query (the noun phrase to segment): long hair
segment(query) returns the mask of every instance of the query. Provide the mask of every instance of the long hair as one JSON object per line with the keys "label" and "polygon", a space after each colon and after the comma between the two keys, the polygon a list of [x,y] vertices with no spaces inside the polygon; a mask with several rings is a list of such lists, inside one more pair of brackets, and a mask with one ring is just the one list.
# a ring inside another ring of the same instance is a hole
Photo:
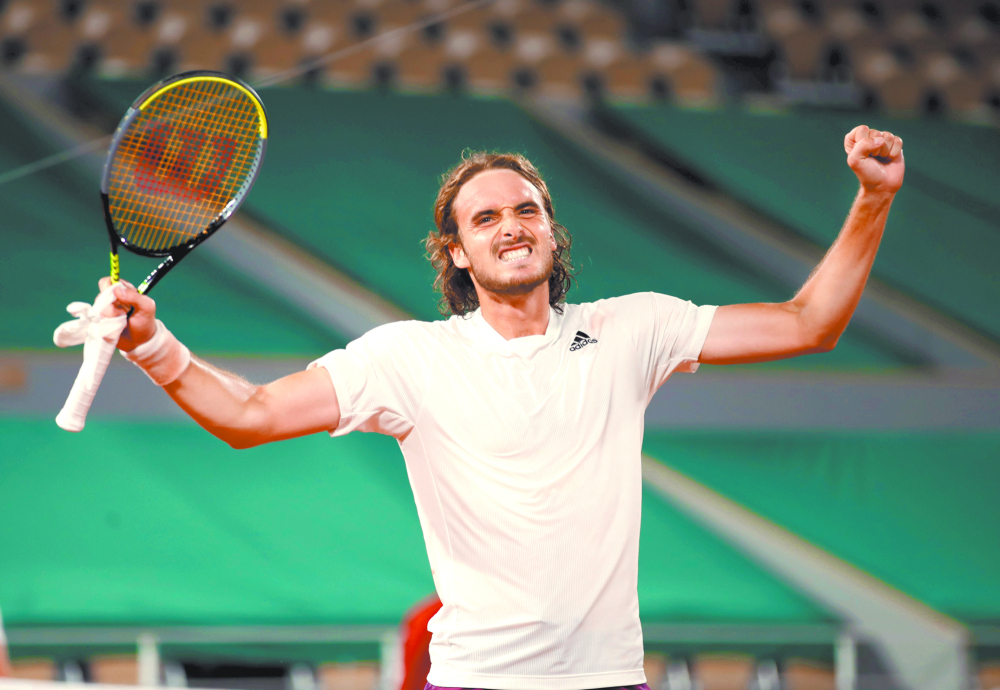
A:
{"label": "long hair", "polygon": [[479,172],[500,169],[512,170],[528,180],[541,194],[556,246],[553,252],[553,269],[549,279],[549,303],[558,313],[562,313],[562,304],[571,284],[573,272],[570,256],[572,238],[565,227],[555,222],[551,196],[544,181],[535,166],[520,153],[492,153],[479,151],[463,153],[463,161],[445,174],[434,206],[435,230],[431,231],[424,242],[428,258],[437,272],[434,288],[442,293],[438,306],[443,315],[452,314],[463,315],[479,307],[479,299],[467,269],[456,268],[448,248],[449,243],[461,244],[453,204],[462,186]]}

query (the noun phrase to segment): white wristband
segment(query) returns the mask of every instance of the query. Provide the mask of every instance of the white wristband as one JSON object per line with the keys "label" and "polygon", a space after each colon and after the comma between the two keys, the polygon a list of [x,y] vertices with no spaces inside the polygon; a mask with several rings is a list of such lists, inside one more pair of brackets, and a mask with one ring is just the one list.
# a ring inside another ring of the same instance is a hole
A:
{"label": "white wristband", "polygon": [[152,338],[129,352],[121,351],[124,357],[138,366],[146,373],[153,382],[160,386],[165,386],[171,383],[181,376],[188,366],[191,358],[190,352],[157,318],[155,334]]}

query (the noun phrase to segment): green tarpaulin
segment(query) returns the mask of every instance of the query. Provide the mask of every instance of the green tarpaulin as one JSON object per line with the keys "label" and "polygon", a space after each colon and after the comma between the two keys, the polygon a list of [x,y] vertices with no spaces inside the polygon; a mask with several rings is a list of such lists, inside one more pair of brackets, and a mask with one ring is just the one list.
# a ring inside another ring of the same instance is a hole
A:
{"label": "green tarpaulin", "polygon": [[[434,589],[416,511],[399,448],[391,438],[361,433],[334,440],[322,434],[245,451],[234,451],[192,423],[134,423],[93,420],[79,436],[63,433],[49,420],[0,418],[0,445],[5,449],[0,491],[0,601],[7,626],[80,625],[313,625],[396,624],[406,609]],[[811,624],[830,620],[822,610],[652,493],[645,491],[642,522],[639,589],[641,614],[645,622],[690,623]]]}
{"label": "green tarpaulin", "polygon": [[644,448],[648,454],[932,607],[966,622],[1000,622],[1000,433],[941,433],[907,434],[868,432],[815,433],[799,432],[647,432]]}

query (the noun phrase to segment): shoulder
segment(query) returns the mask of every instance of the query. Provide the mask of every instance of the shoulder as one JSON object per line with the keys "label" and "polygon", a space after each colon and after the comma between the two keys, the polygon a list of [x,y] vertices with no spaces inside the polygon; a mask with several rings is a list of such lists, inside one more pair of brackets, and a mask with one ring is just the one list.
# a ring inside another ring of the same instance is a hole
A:
{"label": "shoulder", "polygon": [[588,303],[572,304],[565,305],[567,315],[571,314],[588,315],[599,312],[603,312],[609,315],[638,315],[647,314],[651,312],[683,308],[691,303],[669,295],[652,292],[641,292],[603,299]]}
{"label": "shoulder", "polygon": [[452,339],[457,334],[458,326],[455,321],[462,317],[453,317],[448,319],[435,321],[406,320],[388,323],[374,328],[367,332],[352,343],[379,350],[408,349],[415,346],[437,341],[446,341]]}

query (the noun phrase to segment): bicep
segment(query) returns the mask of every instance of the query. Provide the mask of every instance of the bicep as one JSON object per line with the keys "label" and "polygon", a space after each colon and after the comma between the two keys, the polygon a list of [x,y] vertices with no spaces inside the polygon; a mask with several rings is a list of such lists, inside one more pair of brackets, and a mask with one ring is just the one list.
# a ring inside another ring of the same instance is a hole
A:
{"label": "bicep", "polygon": [[710,364],[730,364],[760,362],[786,358],[821,351],[826,349],[811,341],[804,331],[797,306],[791,302],[781,303],[762,303],[721,306],[717,309],[699,358],[700,362]]}
{"label": "bicep", "polygon": [[249,445],[292,438],[309,434],[336,429],[340,422],[340,410],[336,391],[328,371],[323,367],[313,367],[257,388],[252,399],[260,419],[261,438],[255,438]]}

